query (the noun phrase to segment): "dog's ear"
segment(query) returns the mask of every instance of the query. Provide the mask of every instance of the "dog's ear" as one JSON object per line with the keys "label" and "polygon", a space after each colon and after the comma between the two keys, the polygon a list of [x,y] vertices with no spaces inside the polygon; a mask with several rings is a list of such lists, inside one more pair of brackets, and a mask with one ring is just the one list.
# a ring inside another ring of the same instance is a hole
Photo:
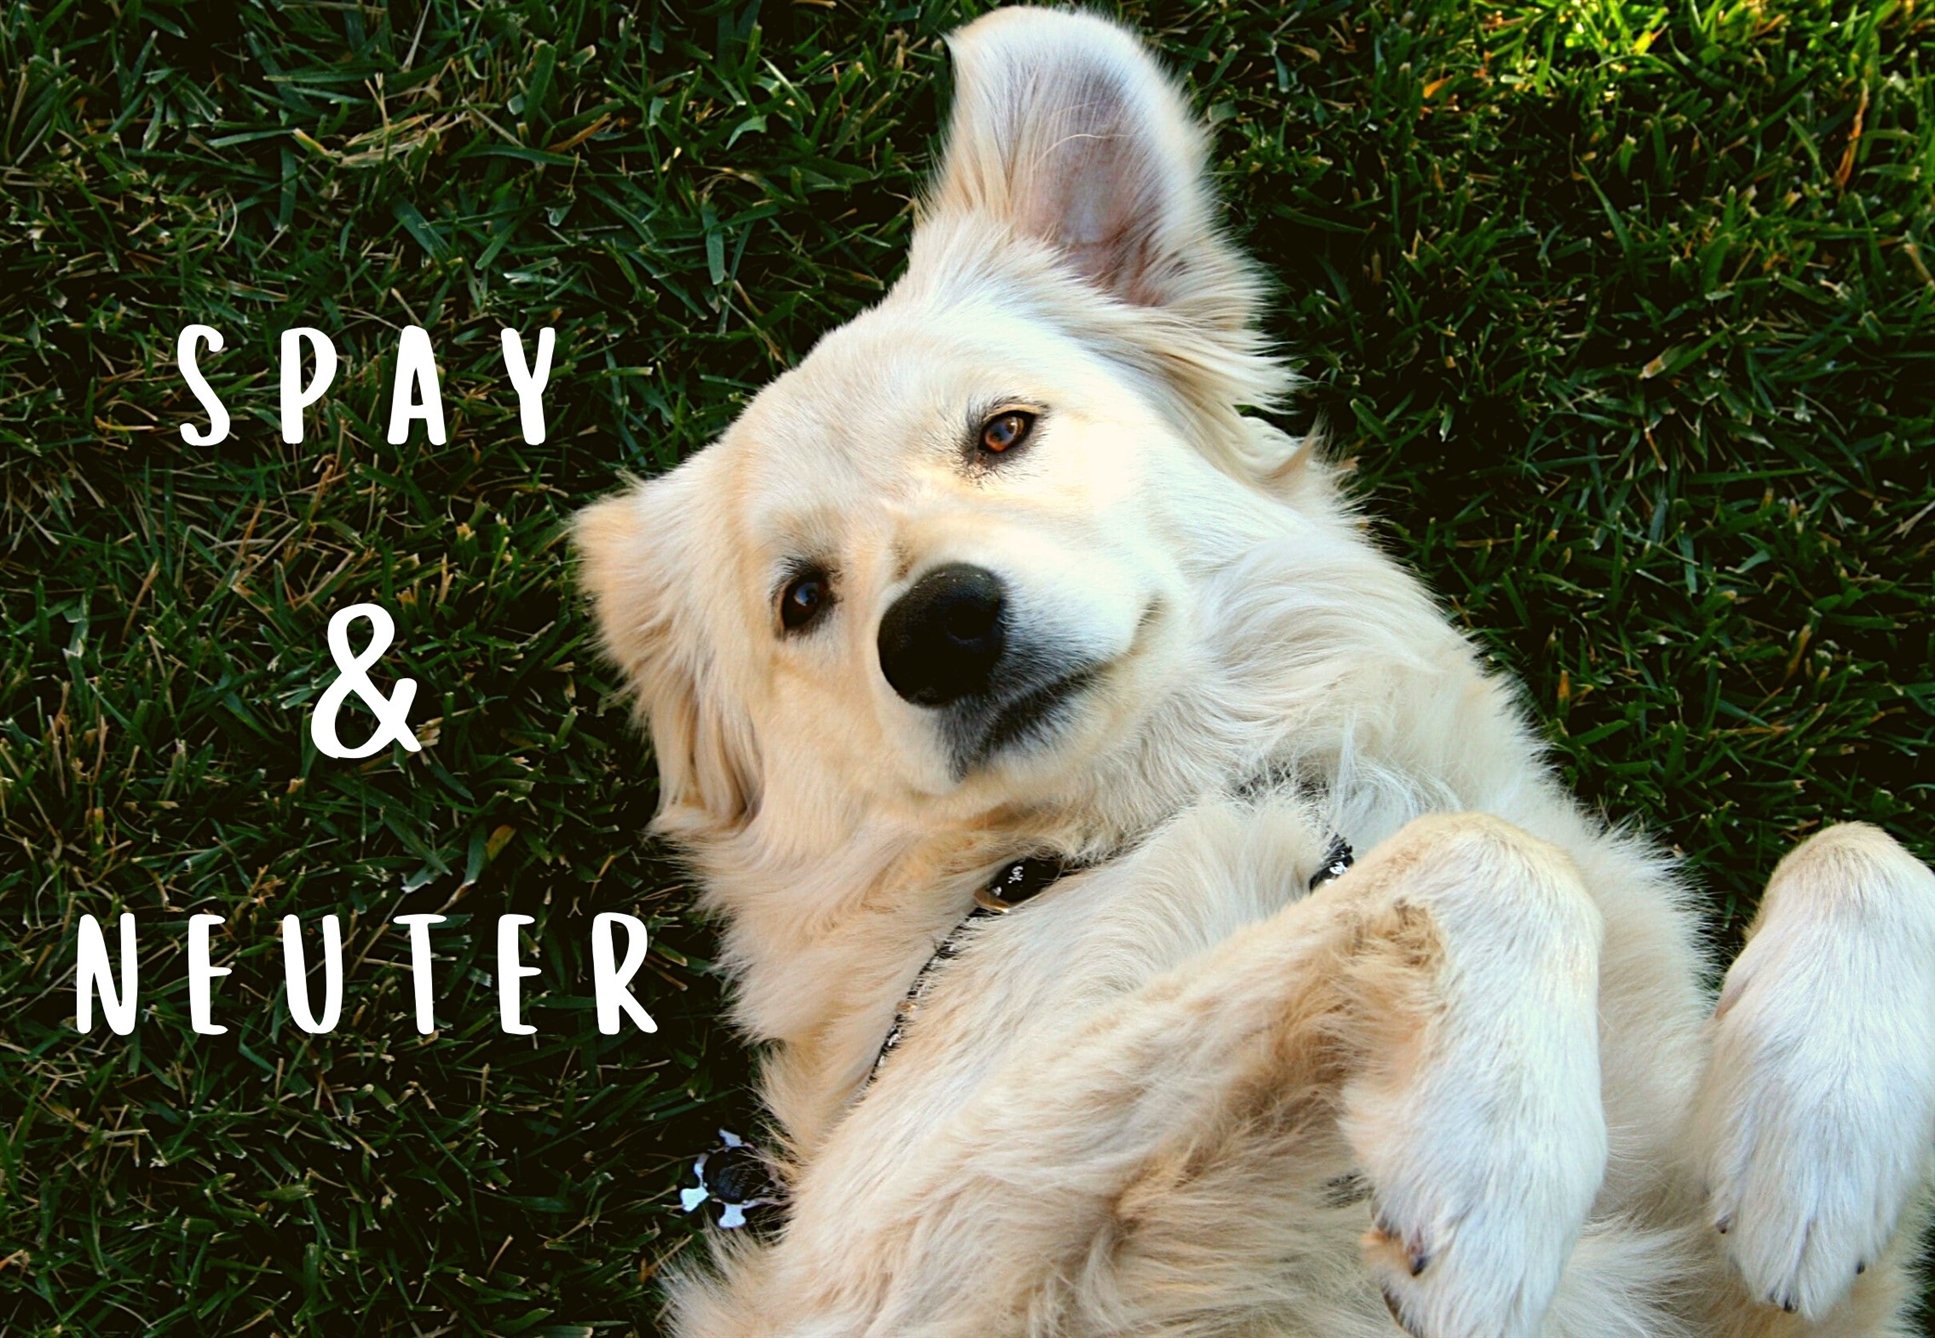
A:
{"label": "dog's ear", "polygon": [[636,694],[637,714],[649,727],[659,773],[658,831],[691,845],[734,832],[747,822],[758,801],[758,750],[735,684],[725,682],[698,607],[704,583],[697,569],[685,521],[701,503],[698,472],[690,461],[669,474],[592,505],[576,518],[575,534],[580,580],[590,593],[605,652],[625,674]]}
{"label": "dog's ear", "polygon": [[1005,221],[1022,235],[1047,243],[1078,273],[1105,292],[1136,306],[1162,308],[1201,324],[1232,331],[1250,325],[1258,289],[1244,260],[1218,235],[1204,179],[1204,133],[1174,85],[1133,35],[1093,15],[1040,9],[1003,9],[950,35],[956,89],[946,151],[931,207],[935,216],[954,210],[978,211]]}

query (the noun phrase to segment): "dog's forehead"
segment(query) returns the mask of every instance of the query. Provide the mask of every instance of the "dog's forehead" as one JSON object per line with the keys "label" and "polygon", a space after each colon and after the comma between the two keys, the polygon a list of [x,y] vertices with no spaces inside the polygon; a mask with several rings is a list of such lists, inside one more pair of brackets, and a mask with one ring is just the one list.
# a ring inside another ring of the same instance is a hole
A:
{"label": "dog's forehead", "polygon": [[722,441],[742,516],[754,533],[801,522],[801,518],[890,502],[922,487],[928,469],[947,471],[976,420],[995,398],[1038,396],[1056,360],[1053,335],[1007,319],[997,306],[955,306],[943,312],[890,302],[829,333],[797,367],[764,388]]}

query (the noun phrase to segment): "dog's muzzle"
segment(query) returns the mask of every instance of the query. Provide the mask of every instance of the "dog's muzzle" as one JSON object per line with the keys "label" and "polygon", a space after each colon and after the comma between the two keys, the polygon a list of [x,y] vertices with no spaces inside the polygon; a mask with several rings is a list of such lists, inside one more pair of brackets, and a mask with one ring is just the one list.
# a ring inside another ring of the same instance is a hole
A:
{"label": "dog's muzzle", "polygon": [[1065,718],[1069,704],[1095,681],[1103,666],[1091,660],[1066,658],[1041,638],[1015,626],[1004,583],[993,571],[955,562],[928,571],[887,609],[878,633],[878,651],[882,672],[897,694],[909,703],[936,710],[954,774],[961,778],[996,754],[1046,736]]}

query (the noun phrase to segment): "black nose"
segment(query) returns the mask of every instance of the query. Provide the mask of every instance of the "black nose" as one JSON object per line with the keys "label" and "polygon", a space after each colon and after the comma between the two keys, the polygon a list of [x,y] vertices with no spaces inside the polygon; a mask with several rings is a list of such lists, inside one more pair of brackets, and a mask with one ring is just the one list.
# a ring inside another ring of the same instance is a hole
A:
{"label": "black nose", "polygon": [[938,567],[922,577],[889,608],[880,626],[877,651],[885,678],[901,697],[920,706],[941,706],[987,690],[1005,645],[1003,584],[991,571],[958,562]]}

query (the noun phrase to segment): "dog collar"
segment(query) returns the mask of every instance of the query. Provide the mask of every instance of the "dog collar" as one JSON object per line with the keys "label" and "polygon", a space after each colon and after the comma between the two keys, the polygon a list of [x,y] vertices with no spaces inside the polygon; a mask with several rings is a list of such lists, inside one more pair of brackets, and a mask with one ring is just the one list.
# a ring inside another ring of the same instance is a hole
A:
{"label": "dog collar", "polygon": [[998,917],[1031,900],[1070,873],[1089,866],[1051,857],[1027,856],[1004,864],[992,881],[976,892],[976,904],[959,924],[944,937],[916,975],[905,996],[897,1006],[893,1020],[860,1091],[864,1094],[880,1073],[892,1051],[898,1047],[930,989],[940,965],[958,955],[971,928],[979,921]]}
{"label": "dog collar", "polygon": [[[862,1095],[873,1084],[891,1054],[905,1038],[908,1029],[931,988],[940,964],[957,957],[976,922],[1004,915],[1041,894],[1065,876],[1093,866],[1050,857],[1030,856],[1011,861],[1000,869],[992,881],[976,892],[976,905],[960,923],[944,937],[917,974],[899,1005],[861,1090]],[[1307,884],[1311,891],[1341,874],[1353,864],[1353,850],[1341,835],[1332,835],[1320,865]]]}
{"label": "dog collar", "polygon": [[[976,892],[975,905],[958,925],[944,937],[916,975],[900,1004],[860,1091],[863,1096],[902,1041],[926,997],[941,964],[959,955],[974,924],[1006,914],[1034,899],[1069,874],[1095,866],[1046,856],[1024,856],[1002,866],[990,882]],[[762,1156],[737,1135],[721,1130],[721,1144],[698,1158],[693,1170],[698,1184],[681,1191],[682,1208],[689,1213],[710,1199],[721,1206],[720,1226],[734,1229],[747,1223],[747,1209],[784,1205],[787,1197]],[[1352,849],[1341,835],[1332,835],[1318,870],[1308,879],[1311,892],[1346,871],[1354,861]]]}
{"label": "dog collar", "polygon": [[1342,836],[1333,834],[1327,847],[1322,864],[1309,880],[1308,889],[1314,891],[1323,884],[1341,875],[1354,864],[1354,854],[1350,845]]}

